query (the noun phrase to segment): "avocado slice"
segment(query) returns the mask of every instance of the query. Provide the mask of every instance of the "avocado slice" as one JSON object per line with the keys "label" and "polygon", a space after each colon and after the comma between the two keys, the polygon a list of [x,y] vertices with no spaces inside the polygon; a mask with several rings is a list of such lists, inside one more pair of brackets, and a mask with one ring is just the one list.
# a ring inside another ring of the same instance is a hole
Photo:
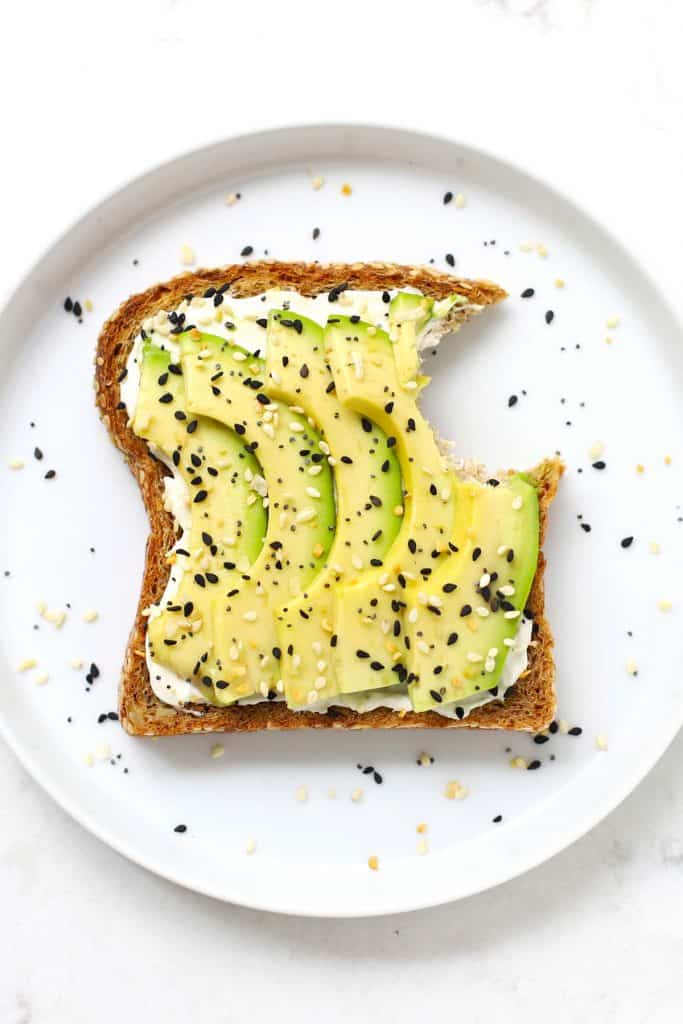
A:
{"label": "avocado slice", "polygon": [[416,405],[417,380],[399,382],[392,345],[386,332],[355,317],[330,317],[325,330],[326,349],[340,402],[381,426],[386,433],[387,450],[397,452],[402,474],[404,493],[402,503],[390,511],[402,525],[381,566],[363,574],[357,583],[342,583],[336,590],[336,630],[340,639],[334,652],[341,692],[354,692],[392,685],[406,678],[402,651],[403,611],[408,590],[434,573],[447,552],[456,510],[454,484],[446,461],[439,450],[433,432]]}
{"label": "avocado slice", "polygon": [[180,336],[181,356],[188,412],[213,418],[234,430],[258,459],[267,485],[268,531],[261,553],[246,574],[235,571],[215,599],[216,637],[215,650],[219,676],[215,683],[215,699],[225,705],[257,692],[272,699],[283,690],[278,663],[281,656],[273,610],[302,593],[323,566],[333,540],[335,528],[335,505],[332,472],[321,446],[321,436],[301,413],[269,398],[265,390],[266,368],[263,360],[235,344],[194,329]]}
{"label": "avocado slice", "polygon": [[[266,363],[268,372],[265,390],[269,396],[302,408],[319,426],[334,471],[337,517],[336,535],[324,568],[297,598],[287,601],[277,612],[282,651],[281,672],[288,706],[299,707],[329,699],[339,692],[332,646],[335,642],[334,624],[334,591],[341,581],[348,583],[360,579],[364,570],[381,565],[400,528],[401,521],[392,510],[402,502],[400,466],[393,450],[387,447],[387,436],[378,426],[340,403],[325,353],[323,328],[313,321],[280,309],[269,314]],[[349,680],[347,685],[363,689],[364,683],[360,677]],[[363,481],[371,496],[358,483]]]}
{"label": "avocado slice", "polygon": [[[455,293],[441,300],[435,300],[424,295],[402,291],[393,298],[389,306],[389,337],[393,347],[397,376],[400,383],[413,380],[419,380],[419,350],[421,338],[428,325],[441,333],[448,329],[447,319],[452,309],[467,302],[466,298]],[[453,324],[454,330],[459,325]]]}
{"label": "avocado slice", "polygon": [[426,582],[408,595],[406,622],[408,649],[409,691],[415,711],[423,711],[497,687],[524,610],[539,559],[539,514],[536,488],[520,473],[495,486],[457,481],[459,515],[452,541],[452,553]]}
{"label": "avocado slice", "polygon": [[[189,433],[182,368],[172,361],[169,352],[145,340],[142,347],[140,366],[140,386],[132,425],[133,431],[171,462],[186,485],[192,517],[182,546],[170,556],[175,565],[182,567],[183,574],[175,594],[149,621],[148,636],[151,657],[183,679],[199,681],[205,674],[203,667],[210,657],[213,643],[212,581],[221,578],[226,557],[245,567],[254,560],[263,543],[268,518],[261,502],[250,503],[250,488],[245,478],[259,472],[258,463],[235,433],[213,420],[198,416],[193,431]],[[203,581],[202,588],[195,581],[199,575]],[[211,689],[204,694],[210,699]]]}

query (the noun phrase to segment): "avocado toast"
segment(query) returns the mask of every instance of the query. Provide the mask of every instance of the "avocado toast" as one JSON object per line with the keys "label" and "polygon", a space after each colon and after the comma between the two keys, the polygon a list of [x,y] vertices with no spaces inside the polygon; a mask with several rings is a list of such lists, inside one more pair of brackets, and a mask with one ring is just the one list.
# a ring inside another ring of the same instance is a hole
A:
{"label": "avocado toast", "polygon": [[428,270],[383,264],[319,265],[260,262],[183,275],[127,300],[102,329],[96,359],[96,397],[102,419],[138,480],[151,524],[140,603],[123,665],[119,715],[129,733],[150,735],[277,728],[469,727],[538,730],[550,723],[554,709],[552,637],[543,613],[543,538],[546,516],[563,467],[553,459],[526,474],[501,474],[495,480],[448,459],[419,410],[418,396],[428,379],[419,374],[419,351],[506,294],[490,282],[466,281]]}

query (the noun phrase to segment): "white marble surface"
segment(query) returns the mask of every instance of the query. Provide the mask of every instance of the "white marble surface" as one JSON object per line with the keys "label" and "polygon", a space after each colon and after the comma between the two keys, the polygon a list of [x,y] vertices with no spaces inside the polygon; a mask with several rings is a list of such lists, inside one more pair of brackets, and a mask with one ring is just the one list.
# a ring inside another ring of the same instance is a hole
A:
{"label": "white marble surface", "polygon": [[[4,137],[0,202],[0,291],[10,287],[42,247],[85,207],[131,175],[185,148],[232,132],[297,120],[356,119],[387,121],[450,133],[508,156],[569,191],[613,226],[671,291],[679,310],[681,203],[680,111],[683,99],[678,5],[664,0],[506,0],[367,4],[228,5],[217,0],[123,0],[115,5],[33,1],[5,13],[0,83]],[[0,1020],[5,1024],[71,1024],[147,1020],[208,1023],[248,1020],[436,1019],[668,1024],[681,1018],[683,939],[683,738],[679,738],[647,780],[593,833],[541,868],[495,891],[437,910],[364,922],[321,922],[280,918],[225,906],[173,887],[123,860],[80,829],[35,786],[4,747],[0,746]]]}

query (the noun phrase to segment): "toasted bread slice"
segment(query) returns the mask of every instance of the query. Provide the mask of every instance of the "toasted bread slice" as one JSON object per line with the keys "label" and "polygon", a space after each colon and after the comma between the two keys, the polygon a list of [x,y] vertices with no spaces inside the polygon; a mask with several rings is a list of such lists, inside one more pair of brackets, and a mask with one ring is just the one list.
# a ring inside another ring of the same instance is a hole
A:
{"label": "toasted bread slice", "polygon": [[[263,729],[328,728],[492,728],[535,731],[549,725],[555,706],[551,631],[544,615],[543,573],[545,562],[541,554],[528,606],[534,617],[534,637],[527,670],[503,703],[493,702],[473,711],[464,720],[450,719],[435,713],[398,712],[383,708],[363,713],[332,707],[326,714],[289,710],[283,703],[273,702],[217,708],[177,708],[160,701],[151,688],[145,656],[146,619],[142,611],[161,598],[171,572],[165,557],[176,541],[176,526],[164,506],[164,466],[150,455],[146,444],[129,428],[127,411],[121,407],[118,381],[143,320],[161,310],[173,310],[185,295],[228,284],[234,296],[249,296],[274,287],[291,288],[304,295],[314,295],[343,283],[350,289],[388,289],[414,286],[430,297],[443,298],[455,291],[481,307],[502,301],[506,293],[492,282],[464,280],[424,268],[384,264],[312,264],[263,261],[183,274],[129,298],[104,325],[98,343],[95,380],[96,400],[103,421],[138,482],[151,524],[139,602],[123,665],[119,693],[120,720],[130,734],[151,736],[203,732],[253,731]],[[530,472],[539,492],[541,541],[544,535],[548,509],[564,467],[557,460],[548,460]],[[458,315],[463,322],[473,314],[465,307]]]}

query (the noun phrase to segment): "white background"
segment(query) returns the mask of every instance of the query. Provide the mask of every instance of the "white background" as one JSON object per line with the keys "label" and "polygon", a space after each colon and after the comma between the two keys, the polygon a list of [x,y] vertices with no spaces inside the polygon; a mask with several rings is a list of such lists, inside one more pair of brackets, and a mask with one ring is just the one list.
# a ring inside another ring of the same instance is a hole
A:
{"label": "white background", "polygon": [[[679,4],[665,0],[525,0],[316,4],[241,4],[204,0],[157,0],[43,3],[26,1],[3,13],[3,57],[0,66],[2,124],[0,290],[8,290],[47,243],[84,209],[129,177],[179,151],[238,131],[304,120],[369,120],[436,130],[506,155],[566,190],[619,233],[683,308],[680,285],[683,74],[681,70]],[[37,789],[3,746],[0,750],[0,1021],[4,1024],[72,1024],[121,1021],[220,1022],[251,1020],[453,1020],[672,1022],[681,1019],[683,940],[683,740],[679,739],[636,793],[589,836],[535,872],[492,892],[436,910],[366,922],[314,922],[243,911],[177,889],[119,858],[78,828]]]}

